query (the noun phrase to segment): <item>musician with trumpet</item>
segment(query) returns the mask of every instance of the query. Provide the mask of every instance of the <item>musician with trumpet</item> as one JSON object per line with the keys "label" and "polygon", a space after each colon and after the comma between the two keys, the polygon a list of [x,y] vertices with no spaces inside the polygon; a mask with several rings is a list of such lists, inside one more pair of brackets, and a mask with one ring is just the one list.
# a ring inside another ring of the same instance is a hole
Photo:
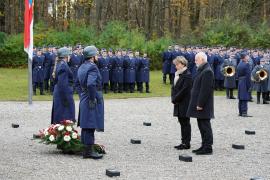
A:
{"label": "musician with trumpet", "polygon": [[269,71],[268,73],[267,67],[265,63],[266,63],[266,58],[262,58],[260,61],[260,65],[256,65],[252,71],[251,74],[251,79],[254,83],[253,89],[256,91],[257,91],[257,104],[261,104],[260,103],[261,96],[262,94],[263,104],[269,104],[267,101],[267,97],[268,85]]}
{"label": "musician with trumpet", "polygon": [[221,74],[222,72],[225,78],[224,81],[224,86],[226,89],[226,95],[227,99],[236,99],[233,94],[233,91],[236,87],[236,73],[237,61],[234,54],[232,53],[229,58],[224,60],[224,62],[221,67]]}

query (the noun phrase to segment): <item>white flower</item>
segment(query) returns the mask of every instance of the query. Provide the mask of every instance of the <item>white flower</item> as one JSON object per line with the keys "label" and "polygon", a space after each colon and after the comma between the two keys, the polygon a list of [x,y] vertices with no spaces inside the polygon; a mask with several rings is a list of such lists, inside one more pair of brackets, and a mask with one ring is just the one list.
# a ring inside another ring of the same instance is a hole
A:
{"label": "white flower", "polygon": [[49,135],[49,133],[50,132],[46,131],[44,133],[45,136]]}
{"label": "white flower", "polygon": [[64,130],[64,126],[62,125],[58,127],[58,131],[60,131]]}
{"label": "white flower", "polygon": [[71,130],[72,132],[72,127],[71,126],[67,126],[66,129],[66,130],[70,132]]}
{"label": "white flower", "polygon": [[54,141],[55,139],[54,135],[50,135],[49,139],[50,141]]}
{"label": "white flower", "polygon": [[53,127],[53,129],[56,129],[60,126],[62,125],[59,124],[55,124]]}
{"label": "white flower", "polygon": [[77,139],[78,138],[78,134],[76,133],[72,133],[72,137],[73,139]]}
{"label": "white flower", "polygon": [[48,128],[46,128],[43,132],[43,133],[45,136],[49,135],[48,130]]}
{"label": "white flower", "polygon": [[63,139],[64,139],[64,141],[68,142],[72,139],[71,138],[69,135],[65,135]]}

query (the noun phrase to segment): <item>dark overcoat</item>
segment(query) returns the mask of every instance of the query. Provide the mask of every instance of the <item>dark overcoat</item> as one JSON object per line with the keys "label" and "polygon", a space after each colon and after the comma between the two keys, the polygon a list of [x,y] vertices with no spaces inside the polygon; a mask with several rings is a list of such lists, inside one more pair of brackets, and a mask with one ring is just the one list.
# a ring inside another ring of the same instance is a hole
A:
{"label": "dark overcoat", "polygon": [[147,84],[150,80],[150,62],[148,58],[142,58],[141,61],[141,65],[139,75],[140,73],[140,78],[142,82],[147,82]]}
{"label": "dark overcoat", "polygon": [[60,60],[57,64],[56,68],[55,79],[55,85],[53,95],[53,102],[51,123],[54,124],[59,123],[64,120],[70,120],[75,121],[75,106],[73,96],[73,74],[68,65],[64,60]]}
{"label": "dark overcoat", "polygon": [[44,55],[38,56],[37,55],[33,57],[32,66],[32,81],[35,83],[43,83],[44,79],[44,63],[45,57]]}
{"label": "dark overcoat", "polygon": [[133,58],[125,57],[124,62],[124,70],[125,68],[124,75],[124,79],[125,83],[135,83],[136,79],[136,59],[132,57]]}
{"label": "dark overcoat", "polygon": [[112,66],[112,81],[116,83],[123,83],[124,81],[124,71],[123,66],[124,60],[122,56],[117,56],[116,58],[115,56]]}
{"label": "dark overcoat", "polygon": [[[188,109],[187,114],[188,118],[189,117],[204,119],[209,119],[214,118],[214,99],[213,95],[214,89],[214,74],[209,64],[207,63],[202,65],[198,68],[197,73],[194,78],[194,80],[191,92],[191,98]],[[204,109],[200,111],[197,110],[197,106],[201,107]]]}
{"label": "dark overcoat", "polygon": [[[266,80],[258,82],[254,82],[253,86],[253,90],[257,91],[258,92],[267,92],[268,90],[268,79],[266,79]],[[253,75],[251,76],[256,76],[256,72],[260,70],[261,69],[265,69],[267,72],[269,77],[269,73],[268,70],[267,65],[256,65],[253,69],[251,73]]]}
{"label": "dark overcoat", "polygon": [[[236,72],[235,73],[233,76],[229,77],[225,76],[224,81],[224,86],[225,88],[229,88],[231,89],[236,88]],[[237,64],[237,60],[235,59],[225,59],[223,64],[222,65],[220,70],[222,74],[224,72],[224,68],[228,66],[233,66],[235,68],[235,72],[236,70]]]}
{"label": "dark overcoat", "polygon": [[102,79],[102,83],[108,83],[110,78],[109,79],[110,71],[109,73],[110,69],[110,63],[109,61],[110,59],[106,57],[101,56],[98,60],[98,66]]}
{"label": "dark overcoat", "polygon": [[162,70],[163,74],[170,74],[171,64],[172,52],[170,51],[165,51],[162,56],[163,60]]}
{"label": "dark overcoat", "polygon": [[172,102],[174,105],[174,110],[173,115],[180,118],[185,117],[186,117],[188,106],[190,101],[190,97],[192,85],[192,76],[189,70],[185,70],[182,74],[179,75],[179,78],[175,85],[173,83],[171,94],[171,98]]}
{"label": "dark overcoat", "polygon": [[[85,61],[80,67],[78,71],[78,77],[76,83],[78,86],[78,90],[77,90],[80,98],[79,111],[78,124],[81,128],[85,128],[96,129],[100,131],[104,131],[104,104],[102,92],[102,82],[101,78],[102,78],[97,66],[95,63],[89,61]],[[94,108],[90,108],[89,103],[90,99],[92,101],[96,100],[97,103]]]}
{"label": "dark overcoat", "polygon": [[247,101],[251,99],[250,94],[249,92],[251,87],[251,73],[249,64],[242,61],[241,60],[237,67],[238,81],[238,98],[239,100],[243,100]]}

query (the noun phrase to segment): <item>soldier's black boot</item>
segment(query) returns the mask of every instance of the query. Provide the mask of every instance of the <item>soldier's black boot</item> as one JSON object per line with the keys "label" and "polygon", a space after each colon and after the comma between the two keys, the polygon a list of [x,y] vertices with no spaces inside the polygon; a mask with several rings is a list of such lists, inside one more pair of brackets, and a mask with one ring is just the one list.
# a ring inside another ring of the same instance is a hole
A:
{"label": "soldier's black boot", "polygon": [[34,83],[33,86],[33,95],[36,95],[36,83]]}
{"label": "soldier's black boot", "polygon": [[257,92],[257,104],[260,104],[260,99],[261,93],[259,92]]}
{"label": "soldier's black boot", "polygon": [[226,88],[226,98],[229,99],[230,99],[229,90],[230,89]]}
{"label": "soldier's black boot", "polygon": [[44,92],[43,83],[40,83],[40,95],[44,95]]}
{"label": "soldier's black boot", "polygon": [[236,99],[233,95],[233,89],[231,89],[229,90],[230,94],[230,99]]}
{"label": "soldier's black boot", "polygon": [[266,99],[267,99],[267,94],[266,93],[262,93],[263,100],[263,104],[269,104]]}
{"label": "soldier's black boot", "polygon": [[89,146],[86,146],[84,151],[83,154],[83,158],[100,159],[104,156],[101,154],[97,153],[94,149],[92,145],[87,145]]}
{"label": "soldier's black boot", "polygon": [[146,83],[146,93],[150,93],[149,88],[149,83]]}
{"label": "soldier's black boot", "polygon": [[163,74],[163,84],[166,84],[166,74]]}

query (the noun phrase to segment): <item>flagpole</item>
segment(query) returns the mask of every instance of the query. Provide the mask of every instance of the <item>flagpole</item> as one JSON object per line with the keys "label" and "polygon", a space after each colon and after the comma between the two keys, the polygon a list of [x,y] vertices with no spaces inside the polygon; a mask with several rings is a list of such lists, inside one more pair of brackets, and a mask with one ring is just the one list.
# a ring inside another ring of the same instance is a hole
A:
{"label": "flagpole", "polygon": [[32,83],[32,60],[28,55],[28,104],[31,105],[32,105],[33,88]]}

